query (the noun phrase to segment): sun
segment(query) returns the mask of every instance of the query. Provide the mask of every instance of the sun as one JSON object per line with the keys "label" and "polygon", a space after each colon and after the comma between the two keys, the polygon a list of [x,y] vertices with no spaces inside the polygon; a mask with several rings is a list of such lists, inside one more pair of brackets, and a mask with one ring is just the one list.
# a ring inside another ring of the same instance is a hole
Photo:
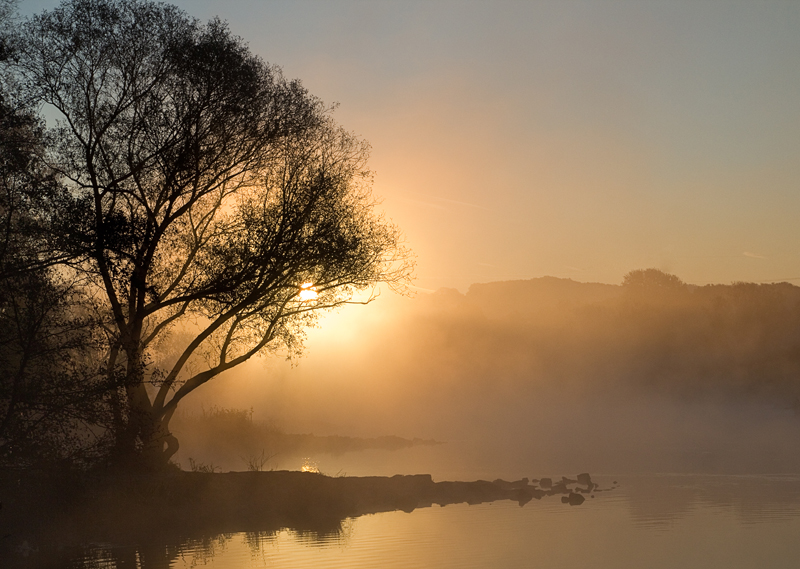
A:
{"label": "sun", "polygon": [[318,294],[316,291],[316,289],[310,281],[301,285],[300,290],[298,296],[301,302],[306,302],[318,299]]}

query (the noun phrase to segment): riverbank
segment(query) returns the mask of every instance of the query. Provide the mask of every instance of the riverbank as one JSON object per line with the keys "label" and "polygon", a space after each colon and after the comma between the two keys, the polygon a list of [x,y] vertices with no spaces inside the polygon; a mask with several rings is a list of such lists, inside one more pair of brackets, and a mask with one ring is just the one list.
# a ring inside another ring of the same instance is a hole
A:
{"label": "riverbank", "polygon": [[0,481],[0,531],[3,535],[24,532],[40,533],[64,518],[72,520],[68,529],[73,538],[113,539],[120,532],[130,535],[155,528],[182,533],[240,531],[245,527],[263,529],[286,527],[302,528],[329,527],[348,517],[397,510],[409,512],[417,508],[460,503],[476,504],[498,500],[513,500],[522,505],[532,500],[557,495],[566,499],[565,503],[577,505],[596,488],[587,473],[577,479],[517,481],[434,482],[430,475],[401,476],[333,477],[311,472],[273,471],[216,473],[194,472],[173,472],[156,475],[124,476],[95,476],[79,475],[55,477],[25,473],[5,473]]}
{"label": "riverbank", "polygon": [[434,482],[430,475],[379,477],[331,477],[316,473],[291,471],[209,473],[176,471],[157,475],[121,476],[77,475],[59,476],[4,472],[0,481],[0,533],[4,554],[15,556],[20,547],[38,551],[42,547],[57,550],[89,543],[132,543],[158,536],[166,543],[192,536],[204,536],[243,531],[275,531],[284,528],[323,533],[337,532],[343,519],[374,513],[399,510],[410,512],[417,508],[460,503],[474,504],[510,499],[521,505],[550,496],[568,505],[579,505],[597,489],[587,473],[575,478],[508,481]]}

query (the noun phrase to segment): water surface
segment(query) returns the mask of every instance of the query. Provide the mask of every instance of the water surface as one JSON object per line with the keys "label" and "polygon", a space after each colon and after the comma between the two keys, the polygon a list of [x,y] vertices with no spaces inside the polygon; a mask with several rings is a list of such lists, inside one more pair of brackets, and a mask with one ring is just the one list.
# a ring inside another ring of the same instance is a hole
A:
{"label": "water surface", "polygon": [[595,476],[606,488],[616,479],[620,486],[612,492],[598,493],[579,507],[568,507],[554,496],[522,506],[509,501],[469,506],[465,504],[417,509],[411,513],[389,512],[344,520],[339,530],[323,534],[286,529],[267,533],[245,532],[189,539],[179,544],[95,544],[87,548],[82,557],[74,559],[74,567],[190,568],[195,567],[242,569],[267,568],[470,568],[481,569],[542,567],[551,568],[756,568],[794,568],[800,565],[800,476],[745,476],[645,475],[637,476]]}

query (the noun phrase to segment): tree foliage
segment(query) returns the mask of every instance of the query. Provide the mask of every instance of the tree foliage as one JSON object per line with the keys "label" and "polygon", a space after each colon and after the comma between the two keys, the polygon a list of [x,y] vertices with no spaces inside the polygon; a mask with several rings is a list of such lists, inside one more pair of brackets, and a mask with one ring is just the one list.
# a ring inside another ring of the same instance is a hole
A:
{"label": "tree foliage", "polygon": [[[202,24],[173,6],[141,0],[70,0],[53,10],[31,18],[21,27],[13,69],[21,100],[54,110],[61,119],[46,134],[48,143],[41,154],[49,174],[62,185],[57,214],[48,218],[49,243],[61,273],[81,284],[103,339],[103,368],[108,384],[117,454],[146,456],[155,461],[167,460],[177,447],[167,425],[178,403],[198,386],[260,352],[298,348],[303,330],[319,311],[349,302],[354,293],[384,282],[402,287],[411,269],[397,229],[375,212],[367,166],[368,145],[336,124],[329,109],[296,81],[285,80],[279,68],[262,61],[218,19]],[[166,358],[159,350],[171,342],[174,354]],[[313,289],[317,296],[312,300],[299,293]]]}
{"label": "tree foliage", "polygon": [[[107,386],[98,377],[93,360],[93,332],[78,282],[57,269],[56,265],[64,258],[52,249],[49,238],[52,214],[65,195],[52,173],[40,160],[46,143],[41,120],[4,88],[0,93],[0,259],[0,414],[0,464],[29,465],[66,459],[85,460],[95,453],[104,440],[98,426],[106,424],[102,402]],[[11,43],[4,40],[2,55],[6,58],[12,54]],[[8,18],[9,10],[0,14]]]}
{"label": "tree foliage", "polygon": [[679,277],[653,268],[641,269],[631,271],[624,276],[622,285],[630,290],[643,290],[651,292],[662,290],[670,290],[680,289],[685,286]]}

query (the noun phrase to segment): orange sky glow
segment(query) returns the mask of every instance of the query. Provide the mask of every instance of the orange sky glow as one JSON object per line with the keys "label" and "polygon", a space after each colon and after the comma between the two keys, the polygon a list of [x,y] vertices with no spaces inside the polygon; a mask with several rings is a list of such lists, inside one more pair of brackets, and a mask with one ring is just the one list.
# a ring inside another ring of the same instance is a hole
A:
{"label": "orange sky glow", "polygon": [[[174,2],[201,20],[219,15],[266,60],[277,64],[327,103],[339,102],[338,122],[371,142],[376,193],[386,214],[402,228],[418,262],[416,287],[425,291],[450,286],[464,291],[471,283],[553,276],[618,284],[627,271],[650,266],[671,272],[691,283],[800,280],[800,234],[796,223],[800,194],[800,4],[792,2],[370,2],[348,1],[304,2],[231,0],[223,2],[181,0]],[[20,5],[25,14],[53,7],[55,1],[27,0]]]}

